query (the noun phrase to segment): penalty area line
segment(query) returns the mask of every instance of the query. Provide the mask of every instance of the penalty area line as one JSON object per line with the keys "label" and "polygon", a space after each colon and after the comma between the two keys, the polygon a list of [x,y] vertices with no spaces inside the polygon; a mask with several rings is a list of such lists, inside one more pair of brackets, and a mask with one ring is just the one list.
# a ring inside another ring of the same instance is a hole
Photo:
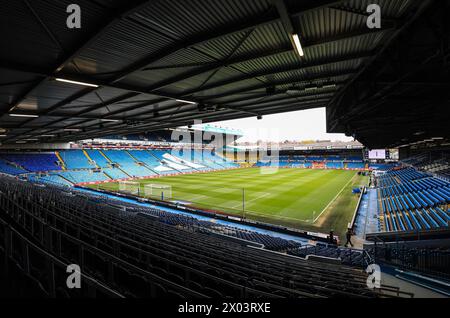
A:
{"label": "penalty area line", "polygon": [[312,223],[315,223],[316,221],[329,207],[339,196],[355,177],[357,175],[355,172],[355,174],[342,188],[337,194],[327,205],[316,218],[313,219]]}

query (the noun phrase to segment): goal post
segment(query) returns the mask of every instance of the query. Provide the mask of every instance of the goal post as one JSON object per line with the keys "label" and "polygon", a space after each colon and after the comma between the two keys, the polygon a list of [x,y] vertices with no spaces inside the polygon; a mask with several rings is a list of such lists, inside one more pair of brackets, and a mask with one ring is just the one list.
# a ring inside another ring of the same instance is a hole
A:
{"label": "goal post", "polygon": [[140,193],[140,183],[135,181],[119,181],[119,192],[121,192],[135,195],[139,195]]}
{"label": "goal post", "polygon": [[145,197],[149,197],[164,200],[173,198],[172,197],[172,187],[171,185],[163,184],[147,184],[145,185],[144,186],[144,193]]}

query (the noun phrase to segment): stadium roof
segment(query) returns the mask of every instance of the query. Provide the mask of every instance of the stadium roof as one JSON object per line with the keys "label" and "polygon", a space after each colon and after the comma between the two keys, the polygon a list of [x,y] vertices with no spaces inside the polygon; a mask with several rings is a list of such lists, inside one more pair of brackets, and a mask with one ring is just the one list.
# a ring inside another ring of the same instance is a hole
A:
{"label": "stadium roof", "polygon": [[[334,1],[313,0],[305,1],[290,0],[132,1],[112,0],[78,1],[81,11],[81,29],[68,29],[66,8],[72,1],[23,0],[3,2],[0,14],[3,24],[0,57],[0,137],[1,143],[70,141],[111,135],[140,132],[192,124],[195,118],[207,122],[327,106],[328,132],[346,132],[370,146],[405,143],[389,135],[398,132],[396,124],[410,124],[414,116],[421,116],[422,130],[431,125],[420,110],[406,113],[398,107],[398,117],[391,118],[393,100],[373,94],[373,88],[380,94],[401,86],[401,92],[392,96],[396,103],[406,104],[401,94],[406,94],[414,107],[419,103],[410,93],[422,94],[416,82],[411,85],[402,83],[409,73],[402,64],[418,62],[405,60],[396,54],[386,73],[380,63],[390,51],[405,53],[408,36],[403,32],[432,5],[438,6],[438,1],[387,0],[371,1],[360,0]],[[382,25],[380,29],[368,29],[366,8],[371,2],[379,3],[382,9]],[[299,34],[305,56],[300,57],[291,37],[293,33]],[[362,102],[348,101],[360,92],[367,97]],[[63,79],[93,84],[89,86],[56,80]],[[442,88],[439,78],[436,84],[425,87],[431,89]],[[428,42],[416,44],[435,46],[432,37]],[[370,89],[361,90],[369,79]],[[428,67],[424,59],[417,67]],[[381,127],[385,129],[381,134],[376,130]],[[424,48],[419,53],[429,52]]]}

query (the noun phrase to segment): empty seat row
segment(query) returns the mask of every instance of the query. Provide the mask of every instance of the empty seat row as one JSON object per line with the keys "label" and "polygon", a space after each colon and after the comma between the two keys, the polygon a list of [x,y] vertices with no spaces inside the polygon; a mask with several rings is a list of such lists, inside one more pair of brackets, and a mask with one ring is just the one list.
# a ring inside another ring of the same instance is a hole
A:
{"label": "empty seat row", "polygon": [[95,196],[48,185],[44,187],[6,177],[0,177],[0,205],[7,215],[39,244],[65,262],[80,264],[85,274],[92,277],[107,287],[125,295],[140,297],[159,294],[177,297],[293,297],[375,297],[380,295],[366,287],[367,274],[363,271],[341,265],[334,265],[287,256],[279,253],[275,254],[264,249],[250,248],[243,244],[213,235],[201,224],[173,225],[164,217],[167,212],[101,196]]}

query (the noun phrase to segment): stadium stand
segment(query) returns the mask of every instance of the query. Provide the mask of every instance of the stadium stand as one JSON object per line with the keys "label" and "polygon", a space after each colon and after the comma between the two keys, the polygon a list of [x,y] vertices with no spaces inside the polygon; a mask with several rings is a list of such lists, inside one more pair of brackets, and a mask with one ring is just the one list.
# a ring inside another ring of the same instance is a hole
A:
{"label": "stadium stand", "polygon": [[142,162],[152,169],[157,167],[161,165],[161,162],[156,158],[148,151],[144,150],[128,150],[128,151],[137,161]]}
{"label": "stadium stand", "polygon": [[296,151],[292,154],[287,155],[281,154],[277,161],[270,162],[270,158],[266,157],[262,158],[256,162],[255,166],[260,167],[273,165],[272,166],[296,168],[311,168],[316,167],[331,169],[355,169],[362,170],[366,169],[366,164],[363,159],[362,155],[355,154],[354,152],[346,152],[340,149],[339,154],[326,153],[326,147],[334,147],[337,146],[329,142],[319,146],[321,150],[315,150],[321,154],[319,155],[311,154],[311,151]]}
{"label": "stadium stand", "polygon": [[237,167],[238,165],[232,162],[231,162],[225,158],[218,155],[213,152],[205,150],[206,151],[203,151],[200,157],[201,159],[202,157],[202,162],[208,166],[214,169],[218,169],[229,168]]}
{"label": "stadium stand", "polygon": [[[203,152],[199,151],[201,160],[197,163],[184,158],[180,158],[172,155],[169,150],[108,150],[86,149],[56,151],[55,153],[16,153],[0,154],[0,172],[13,175],[26,174],[30,180],[36,180],[52,182],[67,185],[74,183],[95,182],[136,177],[145,177],[157,175],[172,174],[183,172],[190,172],[214,169],[223,169],[239,166],[217,156],[204,156],[208,159],[203,160]],[[33,172],[55,172],[60,170],[59,174],[48,173],[44,176],[33,176]],[[66,171],[61,171],[63,166]],[[98,167],[102,171],[96,171]]]}
{"label": "stadium stand", "polygon": [[344,166],[343,162],[327,162],[326,165],[327,168],[336,169],[340,169],[344,168]]}
{"label": "stadium stand", "polygon": [[[100,198],[73,192],[65,192],[63,188],[43,187],[1,176],[0,189],[1,206],[5,208],[0,218],[9,217],[15,230],[19,226],[36,244],[40,244],[47,252],[57,256],[61,263],[75,262],[82,265],[84,273],[120,295],[129,296],[167,296],[181,298],[192,296],[233,297],[319,297],[328,296],[377,297],[381,294],[366,288],[366,275],[363,271],[342,265],[328,264],[275,254],[209,235],[203,230],[192,227],[173,227],[168,221],[153,216],[142,208],[126,206],[124,211],[119,202],[105,201]],[[30,264],[32,277],[40,283],[41,291],[49,295],[56,295],[65,291],[55,288],[57,278],[44,275],[39,260],[43,255],[28,254],[22,261]],[[19,225],[22,218],[29,218],[29,225]],[[52,235],[41,236],[41,229]],[[23,207],[34,206],[32,213]],[[57,239],[60,244],[54,244],[53,238]],[[120,241],[115,238],[120,233]],[[43,244],[46,239],[52,240]]]}
{"label": "stadium stand", "polygon": [[203,151],[197,151],[192,149],[188,150],[184,149],[176,149],[171,151],[171,154],[175,157],[182,161],[186,165],[197,170],[201,171],[205,171],[213,169],[209,166],[205,164],[207,163],[203,160]]}
{"label": "stadium stand", "polygon": [[91,170],[79,170],[77,171],[63,171],[59,173],[60,176],[76,184],[77,183],[95,182],[99,181],[103,181],[112,180],[102,172],[95,172]]}
{"label": "stadium stand", "polygon": [[450,201],[450,183],[422,172],[410,167],[389,171],[377,178],[377,182],[379,190],[380,206],[386,231],[398,231],[427,230],[449,226],[450,218],[447,205]]}
{"label": "stadium stand", "polygon": [[82,150],[67,150],[65,151],[59,151],[58,153],[60,157],[63,161],[66,168],[69,169],[90,169],[95,168],[95,167],[94,163],[89,161],[88,157],[86,156]]}
{"label": "stadium stand", "polygon": [[21,168],[16,165],[12,164],[6,160],[0,159],[0,173],[10,174],[12,175],[16,175],[24,173],[28,172],[27,171]]}
{"label": "stadium stand", "polygon": [[379,163],[369,163],[369,167],[370,169],[379,170],[387,170],[391,169],[394,165],[393,164]]}
{"label": "stadium stand", "polygon": [[92,160],[94,161],[97,166],[102,168],[106,168],[110,166],[110,161],[102,154],[101,150],[96,150],[86,149],[86,152],[91,159]]}
{"label": "stadium stand", "polygon": [[138,162],[145,164],[147,168],[148,168],[155,173],[158,174],[176,173],[177,171],[170,167],[166,165],[154,156],[153,156],[151,151],[145,150],[128,150],[128,153]]}
{"label": "stadium stand", "polygon": [[418,170],[430,173],[441,177],[449,181],[450,181],[450,150],[437,150],[435,151],[426,151],[410,157],[402,159],[403,164],[415,167]]}
{"label": "stadium stand", "polygon": [[[68,1],[2,1],[0,15],[4,47],[0,61],[0,295],[59,297],[173,297],[187,299],[201,297],[226,298],[381,297],[389,290],[399,296],[396,288],[369,289],[364,267],[373,261],[415,271],[448,274],[450,179],[450,143],[447,112],[450,44],[449,0],[441,1],[292,0],[146,1],[94,0],[72,4]],[[319,140],[311,125],[323,128],[317,124],[299,125],[288,132],[311,130],[310,140],[300,140],[301,136],[273,136],[270,115],[289,116],[291,111],[324,110],[326,133],[346,135],[346,141]],[[240,130],[214,126],[218,122],[256,117],[272,134],[251,142],[239,142]],[[365,251],[335,246],[325,233],[335,224],[340,244],[345,227],[350,238],[360,206],[364,212],[355,244]],[[285,140],[280,143],[280,157],[271,162],[250,154],[271,139]],[[75,291],[66,288],[67,264],[81,264],[84,288]],[[284,168],[278,176],[257,176],[258,168],[273,165]],[[248,170],[224,171],[155,180],[158,176],[237,168]],[[421,241],[436,234],[438,244],[416,246],[405,244],[402,240]],[[195,145],[187,157],[170,152],[179,145]],[[171,195],[188,184],[193,193],[179,200]],[[339,304],[332,311],[355,315],[356,307]],[[215,202],[205,205],[207,190],[223,209],[216,211]],[[350,169],[359,171],[303,171],[299,169]],[[149,198],[135,196],[143,184]],[[350,223],[347,218],[354,203],[358,202]],[[382,305],[372,312],[391,314]],[[380,156],[370,158],[369,150],[380,150]],[[230,155],[220,154],[226,147],[235,151]],[[305,314],[300,305],[295,314]],[[365,231],[379,228],[380,234]]]}
{"label": "stadium stand", "polygon": [[190,167],[181,164],[176,162],[169,159],[169,154],[167,151],[159,150],[152,150],[151,153],[157,159],[166,166],[174,170],[179,171],[191,171]]}
{"label": "stadium stand", "polygon": [[102,170],[106,175],[112,179],[124,179],[128,178],[130,177],[119,168],[102,168]]}
{"label": "stadium stand", "polygon": [[321,243],[317,243],[316,245],[306,245],[296,248],[290,249],[287,254],[303,257],[310,255],[318,255],[326,257],[336,258],[341,260],[343,264],[363,268],[367,267],[370,263],[370,259],[363,250],[357,249],[344,248],[333,245]]}
{"label": "stadium stand", "polygon": [[61,170],[61,166],[57,164],[59,160],[58,160],[57,156],[53,153],[16,153],[18,154],[10,153],[5,154],[0,154],[0,158],[16,164],[21,167],[31,172],[48,171]]}
{"label": "stadium stand", "polygon": [[117,150],[103,150],[102,152],[108,157],[111,162],[117,165],[126,172],[129,176],[134,177],[142,177],[155,175],[155,173],[144,165],[139,165],[135,159],[127,151]]}
{"label": "stadium stand", "polygon": [[193,171],[204,170],[205,166],[200,164],[197,164],[186,158],[176,156],[170,152],[168,152],[164,155],[165,160],[169,160],[177,164],[185,166],[185,167],[190,170],[187,171]]}
{"label": "stadium stand", "polygon": [[255,166],[259,167],[266,166],[274,166],[296,168],[310,168],[320,166],[323,168],[332,169],[357,169],[361,170],[366,169],[366,165],[363,160],[362,156],[355,155],[351,155],[343,153],[342,155],[334,155],[330,154],[322,155],[311,155],[307,154],[303,155],[296,154],[288,155],[280,155],[277,161],[270,162],[270,159],[264,158],[256,162]]}
{"label": "stadium stand", "polygon": [[43,183],[47,183],[55,185],[66,186],[72,186],[74,182],[68,181],[70,180],[64,178],[61,176],[56,174],[42,175],[33,175],[33,174],[28,176],[28,180],[35,182]]}
{"label": "stadium stand", "polygon": [[352,169],[363,169],[365,168],[365,164],[362,162],[347,162],[346,164],[347,168]]}

